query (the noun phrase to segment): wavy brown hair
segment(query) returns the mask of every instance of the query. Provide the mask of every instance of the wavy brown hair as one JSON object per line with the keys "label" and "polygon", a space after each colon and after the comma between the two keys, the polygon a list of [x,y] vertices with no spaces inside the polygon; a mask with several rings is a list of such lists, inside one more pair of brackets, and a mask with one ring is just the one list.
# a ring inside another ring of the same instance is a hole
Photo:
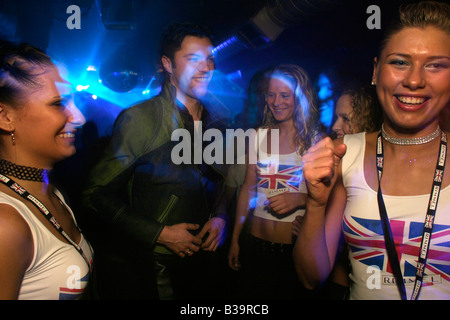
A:
{"label": "wavy brown hair", "polygon": [[370,86],[364,86],[360,87],[347,89],[342,92],[340,96],[347,94],[351,97],[351,107],[349,128],[353,133],[364,132],[369,132],[367,133],[378,131],[381,127],[383,119],[382,114],[382,109],[380,104],[374,87]]}

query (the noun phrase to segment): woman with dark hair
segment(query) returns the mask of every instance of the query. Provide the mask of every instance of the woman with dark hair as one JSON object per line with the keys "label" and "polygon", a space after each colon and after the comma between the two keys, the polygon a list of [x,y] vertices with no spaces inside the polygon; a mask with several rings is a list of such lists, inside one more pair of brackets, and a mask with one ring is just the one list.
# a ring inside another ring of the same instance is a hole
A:
{"label": "woman with dark hair", "polygon": [[74,216],[59,190],[54,187],[49,179],[49,174],[55,164],[75,153],[74,140],[76,128],[82,125],[86,120],[73,103],[73,98],[69,83],[62,79],[56,66],[47,55],[35,48],[25,45],[17,45],[2,43],[0,48],[0,299],[37,299],[42,300],[79,298],[86,288],[91,270],[93,254],[90,246],[77,226]]}
{"label": "woman with dark hair", "polygon": [[[233,270],[241,269],[243,273],[241,295],[245,298],[253,298],[280,299],[300,297],[303,291],[295,273],[292,256],[293,240],[292,223],[297,215],[303,215],[306,196],[306,190],[302,177],[302,153],[311,146],[318,135],[318,113],[314,100],[309,78],[303,69],[295,65],[281,65],[270,70],[266,75],[267,85],[265,90],[266,102],[263,125],[257,131],[255,143],[256,163],[249,157],[244,184],[239,195],[234,228],[228,258],[229,265]],[[249,234],[241,237],[244,224],[249,219]]]}

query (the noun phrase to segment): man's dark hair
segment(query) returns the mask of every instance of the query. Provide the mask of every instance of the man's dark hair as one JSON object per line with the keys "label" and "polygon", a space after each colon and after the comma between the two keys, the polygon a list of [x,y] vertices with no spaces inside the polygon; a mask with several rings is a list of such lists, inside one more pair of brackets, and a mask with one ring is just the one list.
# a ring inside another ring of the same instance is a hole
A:
{"label": "man's dark hair", "polygon": [[186,36],[193,36],[201,38],[208,38],[213,44],[213,37],[212,33],[208,27],[191,23],[172,23],[164,29],[160,39],[159,56],[160,60],[165,54],[173,63],[174,53],[179,50],[183,41]]}

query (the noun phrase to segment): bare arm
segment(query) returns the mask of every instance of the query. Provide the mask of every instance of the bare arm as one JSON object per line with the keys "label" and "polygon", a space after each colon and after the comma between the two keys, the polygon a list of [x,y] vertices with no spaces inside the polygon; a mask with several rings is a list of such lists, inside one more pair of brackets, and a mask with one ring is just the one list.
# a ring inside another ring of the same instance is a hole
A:
{"label": "bare arm", "polygon": [[247,167],[245,180],[243,185],[239,194],[236,212],[235,222],[233,231],[231,239],[230,252],[229,250],[228,261],[230,268],[235,270],[239,269],[240,264],[239,259],[239,238],[246,220],[251,209],[251,202],[254,198],[257,180],[256,173],[256,164],[248,164]]}
{"label": "bare arm", "polygon": [[346,192],[340,177],[340,161],[346,151],[346,147],[338,142],[335,146],[330,138],[325,138],[310,149],[304,159],[304,172],[308,188],[308,197],[306,207],[306,211],[294,249],[294,258],[298,275],[306,287],[312,289],[325,281],[333,268],[338,248],[343,214],[346,202]]}
{"label": "bare arm", "polygon": [[27,224],[15,209],[8,205],[4,204],[0,204],[0,300],[8,300],[17,299],[19,294],[24,274],[32,259],[33,253],[33,242],[31,232]]}

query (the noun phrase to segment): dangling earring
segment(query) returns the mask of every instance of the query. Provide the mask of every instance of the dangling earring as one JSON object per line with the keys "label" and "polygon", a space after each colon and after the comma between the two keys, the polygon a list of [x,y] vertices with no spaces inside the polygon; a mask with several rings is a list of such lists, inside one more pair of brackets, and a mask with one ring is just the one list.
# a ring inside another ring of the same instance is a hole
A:
{"label": "dangling earring", "polygon": [[14,130],[12,131],[11,132],[12,145],[15,146],[15,139]]}
{"label": "dangling earring", "polygon": [[376,85],[374,81],[372,80],[371,84],[372,86]]}

